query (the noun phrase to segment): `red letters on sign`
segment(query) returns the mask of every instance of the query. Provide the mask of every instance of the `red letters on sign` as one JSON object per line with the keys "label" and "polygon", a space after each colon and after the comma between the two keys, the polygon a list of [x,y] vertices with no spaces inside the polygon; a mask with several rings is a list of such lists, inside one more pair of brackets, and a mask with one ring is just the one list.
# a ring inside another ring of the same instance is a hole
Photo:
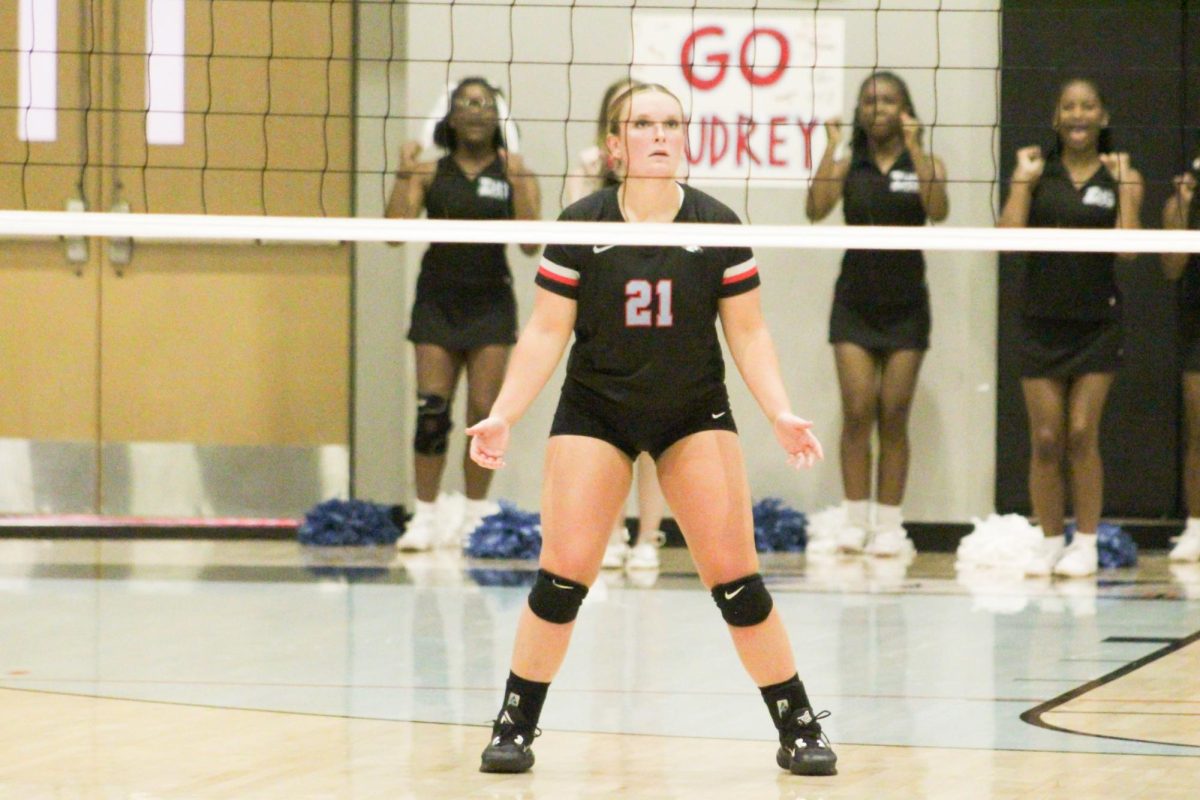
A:
{"label": "red letters on sign", "polygon": [[721,83],[727,71],[729,58],[726,53],[711,54],[706,57],[705,61],[710,64],[715,64],[719,67],[716,75],[711,78],[705,79],[696,76],[693,70],[695,45],[700,38],[715,35],[724,36],[724,28],[717,26],[708,26],[693,31],[687,38],[684,43],[681,54],[681,67],[685,78],[691,86],[706,91],[714,88]]}
{"label": "red letters on sign", "polygon": [[737,129],[736,152],[735,162],[739,167],[742,163],[744,154],[755,164],[761,163],[754,153],[750,141],[750,137],[756,127],[756,123],[749,117],[739,115]]}
{"label": "red letters on sign", "polygon": [[813,165],[812,148],[812,135],[819,122],[818,120],[814,119],[809,121],[798,120],[797,123],[801,130],[804,140],[804,165],[806,169],[811,169]]}
{"label": "red letters on sign", "polygon": [[779,127],[787,123],[787,118],[783,117],[774,117],[770,120],[768,140],[768,160],[770,165],[775,166],[786,166],[788,162],[778,158],[776,148],[784,142],[780,136]]}
{"label": "red letters on sign", "polygon": [[742,166],[747,160],[755,165],[762,164],[761,153],[765,151],[768,165],[775,167],[789,167],[789,152],[795,152],[796,145],[793,130],[798,130],[801,137],[803,168],[811,170],[813,166],[813,136],[823,122],[818,119],[808,120],[778,116],[772,117],[765,126],[761,126],[748,116],[740,115],[736,123],[726,121],[713,113],[693,121],[686,147],[687,161],[692,165],[718,166],[729,156],[735,166]]}
{"label": "red letters on sign", "polygon": [[[743,41],[740,52],[740,69],[746,80],[753,86],[768,86],[778,81],[786,69],[790,58],[790,51],[787,39],[782,33],[777,30],[766,28],[756,28],[750,32]],[[757,51],[757,39],[760,34],[764,34],[776,40],[779,48],[779,59],[775,68],[765,76],[754,73],[747,51],[753,45]]]}
{"label": "red letters on sign", "polygon": [[[790,60],[790,47],[786,36],[780,31],[770,28],[755,28],[743,39],[739,53],[739,68],[746,81],[753,86],[768,86],[777,82],[784,74]],[[695,74],[695,52],[698,41],[702,38],[714,36],[723,37],[726,29],[719,26],[706,26],[693,31],[685,40],[681,52],[680,63],[683,74],[688,83],[695,88],[706,91],[716,88],[723,80],[727,72],[730,58],[726,51],[711,53],[704,58],[704,63],[718,66],[716,74],[708,78],[703,78]],[[772,70],[762,75],[754,71],[754,61],[757,54],[757,43],[760,36],[765,36],[775,40],[779,50],[778,60]]]}

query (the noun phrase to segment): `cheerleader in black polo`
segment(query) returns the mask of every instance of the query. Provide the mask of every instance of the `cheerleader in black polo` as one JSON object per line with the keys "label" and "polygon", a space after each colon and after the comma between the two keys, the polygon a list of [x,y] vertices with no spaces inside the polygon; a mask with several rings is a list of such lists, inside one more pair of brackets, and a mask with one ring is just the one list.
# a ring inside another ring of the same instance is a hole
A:
{"label": "cheerleader in black polo", "polygon": [[[687,541],[699,574],[728,625],[741,660],[762,692],[780,736],[777,765],[796,774],[833,774],[836,760],[797,675],[787,633],[761,577],[754,545],[750,493],[724,381],[724,362],[714,323],[719,319],[733,358],[794,466],[809,466],[822,456],[810,423],[792,414],[772,341],[761,316],[758,270],[752,252],[745,248],[588,246],[549,245],[540,264],[534,310],[519,339],[502,388],[489,417],[470,429],[472,458],[487,468],[502,467],[512,425],[522,416],[551,375],[571,337],[576,336],[547,449],[542,494],[542,546],[539,571],[519,624],[510,675],[481,767],[486,772],[523,772],[533,766],[532,742],[547,689],[564,658],[579,605],[598,574],[611,524],[630,487],[633,459],[644,450],[655,459],[661,485]],[[685,124],[680,102],[662,86],[635,85],[613,99],[608,148],[626,172],[622,185],[596,193],[564,210],[561,220],[642,222],[737,222],[736,215],[713,198],[676,182],[684,148]]]}
{"label": "cheerleader in black polo", "polygon": [[[1114,273],[1115,255],[1084,253],[1029,253],[1027,262],[1021,345],[1022,386],[1031,430],[1030,492],[1033,509],[1046,538],[1044,551],[1026,566],[1027,573],[1081,577],[1097,572],[1096,533],[1101,515],[1103,475],[1099,444],[1099,427],[1104,405],[1122,354],[1121,300]],[[999,224],[1004,227],[1138,228],[1143,191],[1142,176],[1131,166],[1128,154],[1110,152],[1109,115],[1098,87],[1090,80],[1074,79],[1062,85],[1052,121],[1058,142],[1045,159],[1037,146],[1021,148]],[[1064,550],[1065,489],[1064,468],[1069,469],[1077,532],[1070,548]]]}
{"label": "cheerleader in black polo", "polygon": [[[1184,492],[1189,516],[1182,535],[1170,554],[1171,561],[1200,562],[1200,254],[1171,253],[1162,255],[1164,273],[1171,280],[1182,280],[1179,295],[1179,332],[1186,433],[1186,443],[1184,467]],[[1196,199],[1200,161],[1199,156],[1193,163],[1192,170],[1175,178],[1173,195],[1167,200],[1163,213],[1163,228],[1200,230],[1200,203]]]}
{"label": "cheerleader in black polo", "polygon": [[[919,251],[848,250],[844,255],[831,313],[829,341],[833,345],[842,398],[843,420],[840,448],[847,523],[836,539],[841,550],[889,557],[912,551],[900,514],[909,461],[908,420],[923,355],[928,348],[931,323],[923,254]],[[906,83],[892,72],[878,72],[865,79],[858,94],[849,158],[836,157],[842,136],[838,119],[827,122],[827,147],[810,186],[805,208],[809,220],[824,219],[841,200],[847,225],[920,225],[945,219],[949,211],[943,163],[923,150],[921,130]],[[871,512],[871,436],[878,429],[879,443],[874,521]]]}
{"label": "cheerleader in black polo", "polygon": [[[415,514],[397,545],[404,550],[423,550],[441,542],[456,544],[464,530],[473,529],[490,509],[486,497],[492,474],[464,457],[466,512],[462,530],[440,530],[435,507],[446,460],[452,398],[461,372],[467,371],[467,425],[482,419],[496,397],[516,330],[516,307],[504,245],[432,243],[423,256],[408,337],[415,347],[418,397],[414,463],[417,501]],[[497,90],[480,78],[467,78],[453,90],[448,114],[435,128],[434,141],[448,152],[438,161],[417,162],[420,146],[412,141],[402,148],[399,168],[387,210],[388,218],[415,218],[424,209],[430,219],[537,219],[540,203],[538,184],[517,153],[507,153],[497,111]],[[536,253],[537,245],[521,245],[525,253]]]}

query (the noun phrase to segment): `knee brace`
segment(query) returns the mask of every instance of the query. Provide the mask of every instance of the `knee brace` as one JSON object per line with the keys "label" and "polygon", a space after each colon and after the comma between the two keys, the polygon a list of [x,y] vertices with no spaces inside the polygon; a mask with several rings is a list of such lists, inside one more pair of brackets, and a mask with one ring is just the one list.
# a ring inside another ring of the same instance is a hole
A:
{"label": "knee brace", "polygon": [[580,606],[588,592],[588,588],[582,584],[550,573],[540,568],[528,599],[529,607],[536,616],[551,623],[562,624],[571,622],[576,618]]}
{"label": "knee brace", "polygon": [[756,625],[766,620],[773,607],[773,599],[764,584],[761,574],[755,573],[739,579],[712,587],[712,595],[726,623],[735,627],[747,627]]}
{"label": "knee brace", "polygon": [[448,436],[452,426],[450,418],[448,399],[437,394],[418,394],[416,429],[414,439],[414,449],[418,454],[432,456],[443,455],[447,450]]}

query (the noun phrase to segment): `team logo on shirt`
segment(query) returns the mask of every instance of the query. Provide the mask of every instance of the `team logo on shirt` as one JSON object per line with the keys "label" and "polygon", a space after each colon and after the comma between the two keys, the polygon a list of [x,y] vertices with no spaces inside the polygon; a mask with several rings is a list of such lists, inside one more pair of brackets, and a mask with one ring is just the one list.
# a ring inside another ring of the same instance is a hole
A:
{"label": "team logo on shirt", "polygon": [[920,190],[919,178],[916,172],[900,170],[892,170],[889,174],[890,183],[889,190],[895,193],[918,193]]}
{"label": "team logo on shirt", "polygon": [[510,193],[510,184],[506,181],[500,180],[487,176],[479,176],[478,181],[477,197],[508,201]]}
{"label": "team logo on shirt", "polygon": [[1108,209],[1116,207],[1116,196],[1112,189],[1100,186],[1089,186],[1083,196],[1082,201],[1084,205]]}

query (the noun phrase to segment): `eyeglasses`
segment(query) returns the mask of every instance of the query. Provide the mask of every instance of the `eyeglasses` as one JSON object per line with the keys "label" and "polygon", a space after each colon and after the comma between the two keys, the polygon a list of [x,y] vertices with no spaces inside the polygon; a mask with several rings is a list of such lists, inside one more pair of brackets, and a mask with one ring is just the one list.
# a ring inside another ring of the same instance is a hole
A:
{"label": "eyeglasses", "polygon": [[496,109],[496,101],[490,98],[468,97],[459,97],[454,99],[453,104],[456,108],[475,111],[490,111]]}

